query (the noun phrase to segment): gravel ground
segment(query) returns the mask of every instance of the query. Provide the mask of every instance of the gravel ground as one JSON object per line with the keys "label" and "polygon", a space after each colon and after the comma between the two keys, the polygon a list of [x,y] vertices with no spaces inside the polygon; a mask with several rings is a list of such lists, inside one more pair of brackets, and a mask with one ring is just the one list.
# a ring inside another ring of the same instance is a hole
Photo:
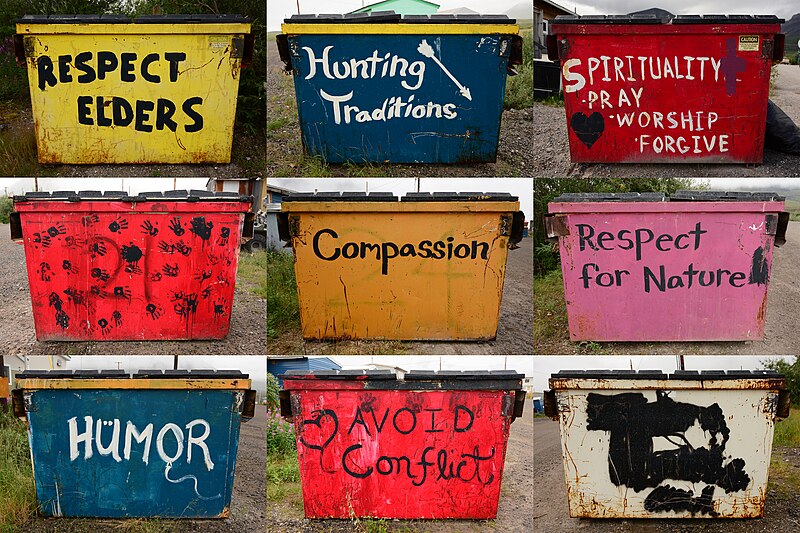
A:
{"label": "gravel ground", "polygon": [[[528,176],[534,161],[531,143],[534,133],[534,109],[519,110],[506,110],[502,115],[497,159],[496,163],[457,165],[434,165],[430,164],[366,166],[354,165],[329,165],[327,173],[334,176],[353,175],[357,176],[372,175],[410,177]],[[292,175],[312,175],[301,169],[302,145],[297,116],[292,78],[283,72],[283,64],[280,60],[274,39],[271,35],[267,44],[267,118],[268,122],[266,175],[270,177]],[[286,118],[276,122],[281,117]]]}
{"label": "gravel ground", "polygon": [[[765,338],[759,341],[725,342],[596,343],[601,347],[599,353],[641,355],[673,355],[678,354],[701,355],[783,355],[800,353],[800,337],[796,336],[797,322],[796,315],[797,303],[800,298],[800,283],[792,266],[800,264],[800,222],[789,222],[786,234],[787,243],[774,250],[772,271],[770,276],[765,323]],[[556,354],[573,354],[578,353],[579,344],[569,341],[569,332],[564,330],[561,339],[548,343],[547,347],[536,347],[536,355]]]}
{"label": "gravel ground", "polygon": [[488,342],[396,342],[373,341],[309,342],[303,340],[300,331],[282,335],[277,339],[268,340],[267,353],[271,355],[304,354],[312,355],[331,354],[372,354],[403,353],[437,355],[525,355],[533,353],[533,266],[532,239],[523,239],[519,249],[509,251],[505,276],[500,316],[496,340]]}
{"label": "gravel ground", "polygon": [[[772,479],[768,487],[765,518],[757,519],[725,520],[697,519],[691,520],[663,519],[655,520],[583,519],[569,518],[568,507],[558,423],[546,418],[537,418],[534,422],[535,439],[534,444],[534,481],[538,489],[534,512],[534,532],[541,533],[579,531],[589,533],[625,532],[640,533],[687,533],[698,531],[713,533],[750,533],[787,532],[800,530],[798,507],[800,500],[796,488],[784,488],[779,496]],[[800,464],[798,450],[790,448],[773,449],[773,454],[797,468]]]}
{"label": "gravel ground", "polygon": [[[522,533],[531,531],[534,512],[534,500],[539,497],[538,492],[534,496],[534,467],[532,450],[534,437],[534,432],[532,400],[526,400],[523,417],[515,420],[511,425],[497,516],[495,520],[480,521],[462,520],[436,520],[424,521],[386,520],[387,531],[392,532],[460,533],[465,532],[473,533],[491,531],[507,533]],[[271,504],[268,513],[268,532],[273,533],[293,533],[301,531],[305,533],[369,531],[378,531],[355,521],[341,520],[310,520],[302,517],[302,509],[296,509],[285,502]],[[540,530],[544,533],[550,533],[558,530]]]}
{"label": "gravel ground", "polygon": [[225,355],[238,354],[257,355],[264,354],[266,345],[266,302],[248,290],[245,281],[238,279],[231,317],[231,328],[227,338],[219,341],[137,341],[115,342],[37,342],[35,334],[23,244],[10,241],[10,225],[0,223],[0,306],[0,331],[4,332],[0,339],[0,350],[7,355],[52,355],[56,354],[75,355],[109,354],[144,355]]}
{"label": "gravel ground", "polygon": [[118,532],[122,531],[207,532],[249,532],[264,531],[266,520],[266,441],[265,437],[266,425],[266,406],[256,406],[256,417],[241,425],[230,516],[226,519],[171,521],[109,520],[97,519],[37,518],[28,522],[21,530],[27,533],[54,532]]}
{"label": "gravel ground", "polygon": [[[713,177],[800,176],[800,156],[791,156],[765,148],[763,164],[759,165],[703,164],[571,164],[570,160],[564,108],[536,103],[533,108],[535,131],[532,154],[532,170],[535,177],[702,177]],[[778,65],[779,73],[771,99],[796,122],[800,125],[800,66]]]}

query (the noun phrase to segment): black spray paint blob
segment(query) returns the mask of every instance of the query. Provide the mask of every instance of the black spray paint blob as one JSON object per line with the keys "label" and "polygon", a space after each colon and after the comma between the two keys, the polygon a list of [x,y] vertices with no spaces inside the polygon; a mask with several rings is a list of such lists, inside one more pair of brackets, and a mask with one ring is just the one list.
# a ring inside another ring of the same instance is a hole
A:
{"label": "black spray paint blob", "polygon": [[690,512],[692,516],[699,514],[709,515],[713,517],[718,516],[712,501],[715,485],[710,485],[706,486],[699,497],[694,497],[692,492],[676,488],[669,485],[656,487],[646,498],[644,504],[645,509],[652,513],[673,511],[676,512]]}
{"label": "black spray paint blob", "polygon": [[753,253],[751,271],[749,277],[749,284],[756,284],[760,285],[768,283],[769,273],[769,267],[764,255],[764,251],[762,247],[758,247]]}
{"label": "black spray paint blob", "polygon": [[[648,488],[655,488],[668,479],[719,486],[728,493],[743,490],[748,486],[750,478],[744,470],[745,462],[742,458],[729,459],[724,450],[730,435],[722,409],[715,403],[707,407],[674,401],[663,391],[656,391],[656,402],[649,402],[642,393],[623,393],[612,395],[590,393],[587,397],[587,430],[609,432],[608,470],[611,482],[617,486],[625,485],[638,492]],[[685,433],[696,424],[708,435],[707,447],[690,444]],[[670,438],[677,446],[673,449],[653,451],[654,437]]]}
{"label": "black spray paint blob", "polygon": [[128,263],[137,263],[144,255],[141,249],[137,246],[132,243],[131,242],[130,246],[123,245],[121,248],[121,255],[123,259]]}
{"label": "black spray paint blob", "polygon": [[600,138],[604,130],[604,117],[598,112],[594,112],[588,116],[581,112],[573,114],[570,123],[571,127],[576,136],[589,148]]}
{"label": "black spray paint blob", "polygon": [[206,222],[205,217],[196,217],[191,220],[191,226],[190,231],[198,236],[205,241],[209,240],[211,236],[213,225],[213,221]]}

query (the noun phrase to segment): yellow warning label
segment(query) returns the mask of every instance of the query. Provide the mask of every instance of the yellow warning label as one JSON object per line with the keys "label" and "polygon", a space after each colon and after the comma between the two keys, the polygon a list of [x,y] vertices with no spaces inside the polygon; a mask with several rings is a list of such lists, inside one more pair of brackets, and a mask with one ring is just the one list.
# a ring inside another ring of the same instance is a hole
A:
{"label": "yellow warning label", "polygon": [[227,47],[230,41],[230,37],[223,35],[212,35],[208,37],[210,46],[212,50],[223,49]]}
{"label": "yellow warning label", "polygon": [[738,51],[758,51],[760,43],[760,36],[756,35],[739,35]]}

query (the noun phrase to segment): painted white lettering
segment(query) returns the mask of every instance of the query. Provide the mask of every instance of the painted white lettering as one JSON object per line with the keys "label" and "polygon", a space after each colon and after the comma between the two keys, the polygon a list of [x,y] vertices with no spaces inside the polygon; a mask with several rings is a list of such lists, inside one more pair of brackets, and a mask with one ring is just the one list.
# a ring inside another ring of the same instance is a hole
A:
{"label": "painted white lettering", "polygon": [[69,432],[70,454],[70,460],[73,461],[79,456],[78,444],[84,443],[84,459],[90,459],[93,454],[92,442],[93,440],[93,418],[90,416],[84,416],[85,430],[83,433],[78,433],[76,416],[68,420]]}
{"label": "painted white lettering", "polygon": [[[570,59],[566,61],[562,67],[562,73],[565,82],[564,87],[564,91],[567,93],[575,92],[583,88],[587,84],[584,76],[576,72],[571,72],[571,68],[581,66],[581,59]],[[574,84],[568,85],[566,84],[574,82]]]}
{"label": "painted white lettering", "polygon": [[[169,423],[164,425],[157,435],[156,444],[157,451],[161,459],[166,463],[170,464],[178,459],[183,452],[183,433],[180,427],[173,423]],[[167,432],[172,432],[177,445],[176,453],[172,456],[167,455],[164,449],[164,438]]]}
{"label": "painted white lettering", "polygon": [[153,430],[153,423],[148,424],[142,432],[139,432],[135,425],[129,420],[126,425],[124,450],[123,451],[123,456],[125,460],[130,460],[131,449],[133,440],[140,444],[144,441],[143,453],[142,458],[144,464],[148,464]]}
{"label": "painted white lettering", "polygon": [[[112,455],[113,459],[117,462],[121,462],[121,458],[119,454],[119,447],[120,425],[118,419],[110,420],[103,420],[99,419],[96,421],[95,440],[98,453],[102,456]],[[103,444],[103,426],[113,426],[112,435],[110,443],[108,446]]]}
{"label": "painted white lettering", "polygon": [[[208,448],[204,441],[210,434],[210,425],[204,420],[200,419],[196,419],[185,426],[188,431],[187,444],[187,463],[191,463],[192,455],[192,446],[198,446],[202,450],[206,467],[210,472],[214,467],[214,463],[212,462]],[[196,425],[201,425],[204,431],[202,435],[198,437],[193,436],[192,430]]]}

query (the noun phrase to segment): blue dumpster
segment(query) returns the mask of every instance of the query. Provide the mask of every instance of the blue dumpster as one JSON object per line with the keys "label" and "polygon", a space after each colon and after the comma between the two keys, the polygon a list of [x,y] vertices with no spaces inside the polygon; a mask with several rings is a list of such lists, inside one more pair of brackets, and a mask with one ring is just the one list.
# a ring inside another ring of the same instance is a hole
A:
{"label": "blue dumpster", "polygon": [[238,371],[148,371],[130,375],[122,371],[27,371],[17,375],[17,388],[13,392],[14,413],[27,419],[36,491],[42,514],[46,516],[123,518],[128,517],[215,518],[228,516],[237,454],[240,420],[252,418],[255,404],[255,391],[251,391],[248,376]]}
{"label": "blue dumpster", "polygon": [[452,163],[493,162],[496,156],[507,74],[514,74],[513,66],[522,61],[522,41],[516,21],[504,15],[399,15],[389,11],[369,14],[329,15],[295,15],[285,21],[277,40],[281,58],[293,75],[303,146],[307,154],[324,158],[328,162]]}

